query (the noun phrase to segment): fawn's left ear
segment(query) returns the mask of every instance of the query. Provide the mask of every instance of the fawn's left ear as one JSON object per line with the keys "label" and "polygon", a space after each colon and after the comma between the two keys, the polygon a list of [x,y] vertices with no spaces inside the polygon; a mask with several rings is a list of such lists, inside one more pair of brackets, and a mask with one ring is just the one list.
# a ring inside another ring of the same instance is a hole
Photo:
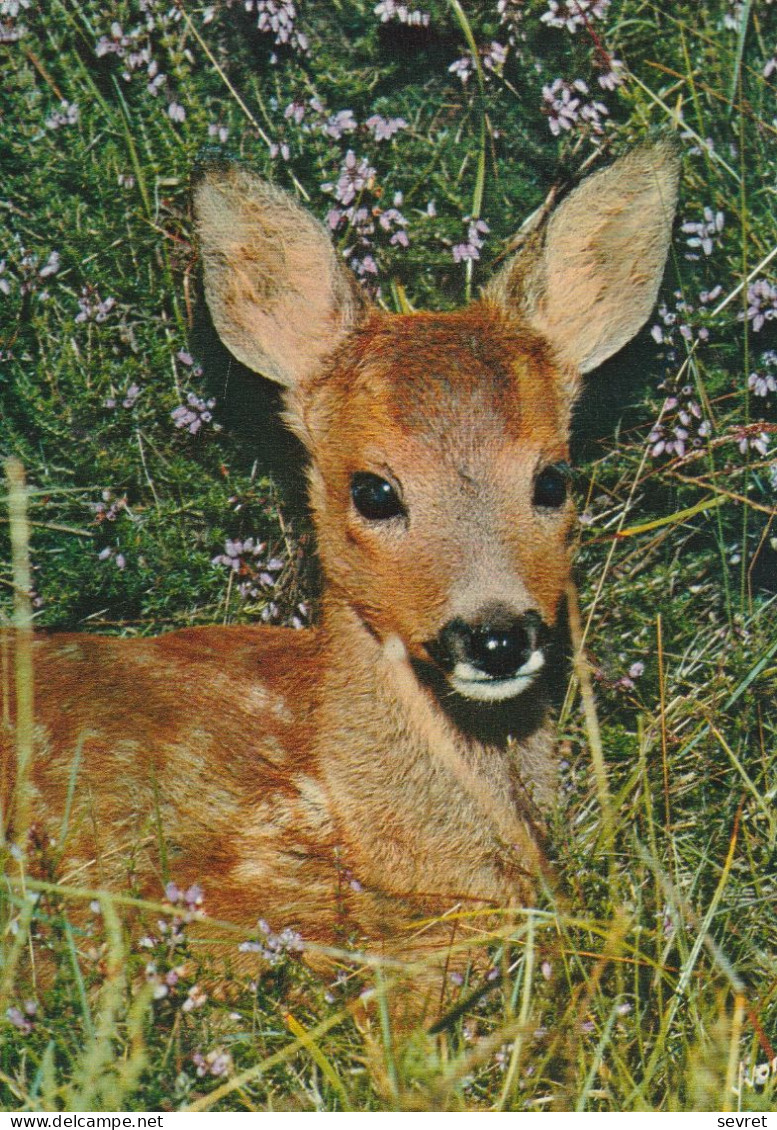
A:
{"label": "fawn's left ear", "polygon": [[680,164],[675,142],[667,137],[638,146],[607,168],[588,177],[557,206],[547,220],[485,288],[483,299],[521,317],[550,342],[561,361],[579,373],[589,372],[622,347],[643,326],[655,303],[668,251],[677,197]]}
{"label": "fawn's left ear", "polygon": [[203,267],[205,294],[215,327],[225,345],[241,363],[290,390],[301,388],[363,315],[365,302],[353,277],[341,261],[325,228],[287,193],[272,186],[238,164],[221,162],[201,169],[193,185],[193,208]]}

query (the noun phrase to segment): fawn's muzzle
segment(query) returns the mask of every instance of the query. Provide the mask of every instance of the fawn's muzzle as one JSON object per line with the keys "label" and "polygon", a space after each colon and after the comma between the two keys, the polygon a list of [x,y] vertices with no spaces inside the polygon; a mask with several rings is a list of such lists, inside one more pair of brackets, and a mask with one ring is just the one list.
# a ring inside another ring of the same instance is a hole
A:
{"label": "fawn's muzzle", "polygon": [[426,645],[430,655],[445,670],[454,689],[466,697],[487,701],[500,701],[522,693],[533,681],[546,662],[545,649],[550,633],[537,612],[529,611],[517,616],[504,609],[496,609],[475,623],[453,618],[442,630],[436,640]]}

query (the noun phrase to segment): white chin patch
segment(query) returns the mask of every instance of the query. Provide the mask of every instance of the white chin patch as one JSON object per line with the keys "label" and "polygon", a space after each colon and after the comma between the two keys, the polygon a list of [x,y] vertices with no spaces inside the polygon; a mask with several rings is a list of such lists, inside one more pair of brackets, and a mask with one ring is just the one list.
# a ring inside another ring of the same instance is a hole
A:
{"label": "white chin patch", "polygon": [[504,678],[497,678],[489,675],[468,663],[460,662],[456,664],[450,678],[451,683],[455,690],[465,697],[481,701],[500,701],[514,697],[524,692],[533,682],[537,674],[546,665],[543,651],[535,650],[530,655],[526,663],[511,676]]}

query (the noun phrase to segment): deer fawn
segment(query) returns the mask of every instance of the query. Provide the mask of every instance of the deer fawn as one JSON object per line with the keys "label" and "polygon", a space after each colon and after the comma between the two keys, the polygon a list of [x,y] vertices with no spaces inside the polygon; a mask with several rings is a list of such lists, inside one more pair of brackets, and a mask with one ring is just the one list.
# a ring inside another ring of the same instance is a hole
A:
{"label": "deer fawn", "polygon": [[[238,166],[210,166],[195,185],[194,200],[206,295],[216,330],[237,359],[285,389],[286,420],[310,453],[310,497],[324,579],[319,627],[306,631],[261,627],[211,627],[177,631],[156,639],[122,640],[75,634],[35,639],[36,745],[31,783],[32,843],[45,845],[61,881],[161,895],[166,879],[203,884],[209,915],[249,926],[263,916],[274,928],[293,926],[308,940],[367,939],[400,952],[412,921],[455,906],[488,906],[529,901],[541,858],[542,813],[554,802],[554,729],[548,706],[549,662],[570,567],[573,508],[568,496],[568,430],[579,378],[621,348],[643,325],[655,301],[668,250],[679,166],[672,144],[661,140],[643,145],[584,181],[527,234],[520,249],[467,309],[451,313],[388,314],[366,303],[320,225],[291,198]],[[2,734],[11,759],[13,734]]]}

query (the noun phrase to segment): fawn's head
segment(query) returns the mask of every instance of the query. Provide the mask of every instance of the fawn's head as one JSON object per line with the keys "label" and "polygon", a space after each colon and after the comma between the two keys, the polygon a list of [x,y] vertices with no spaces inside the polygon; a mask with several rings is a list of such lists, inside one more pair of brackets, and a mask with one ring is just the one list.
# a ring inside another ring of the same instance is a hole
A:
{"label": "fawn's head", "polygon": [[672,145],[662,141],[635,149],[610,167],[584,180],[544,221],[526,236],[520,249],[487,286],[480,300],[458,313],[391,315],[367,306],[321,225],[288,196],[238,166],[213,166],[199,179],[194,196],[207,299],[217,331],[239,361],[285,387],[288,422],[309,451],[311,500],[327,589],[379,641],[431,670],[464,698],[489,702],[507,700],[526,690],[546,664],[547,646],[569,576],[569,539],[573,517],[567,467],[570,414],[581,376],[625,345],[644,323],[655,301],[669,244],[679,166]]}

